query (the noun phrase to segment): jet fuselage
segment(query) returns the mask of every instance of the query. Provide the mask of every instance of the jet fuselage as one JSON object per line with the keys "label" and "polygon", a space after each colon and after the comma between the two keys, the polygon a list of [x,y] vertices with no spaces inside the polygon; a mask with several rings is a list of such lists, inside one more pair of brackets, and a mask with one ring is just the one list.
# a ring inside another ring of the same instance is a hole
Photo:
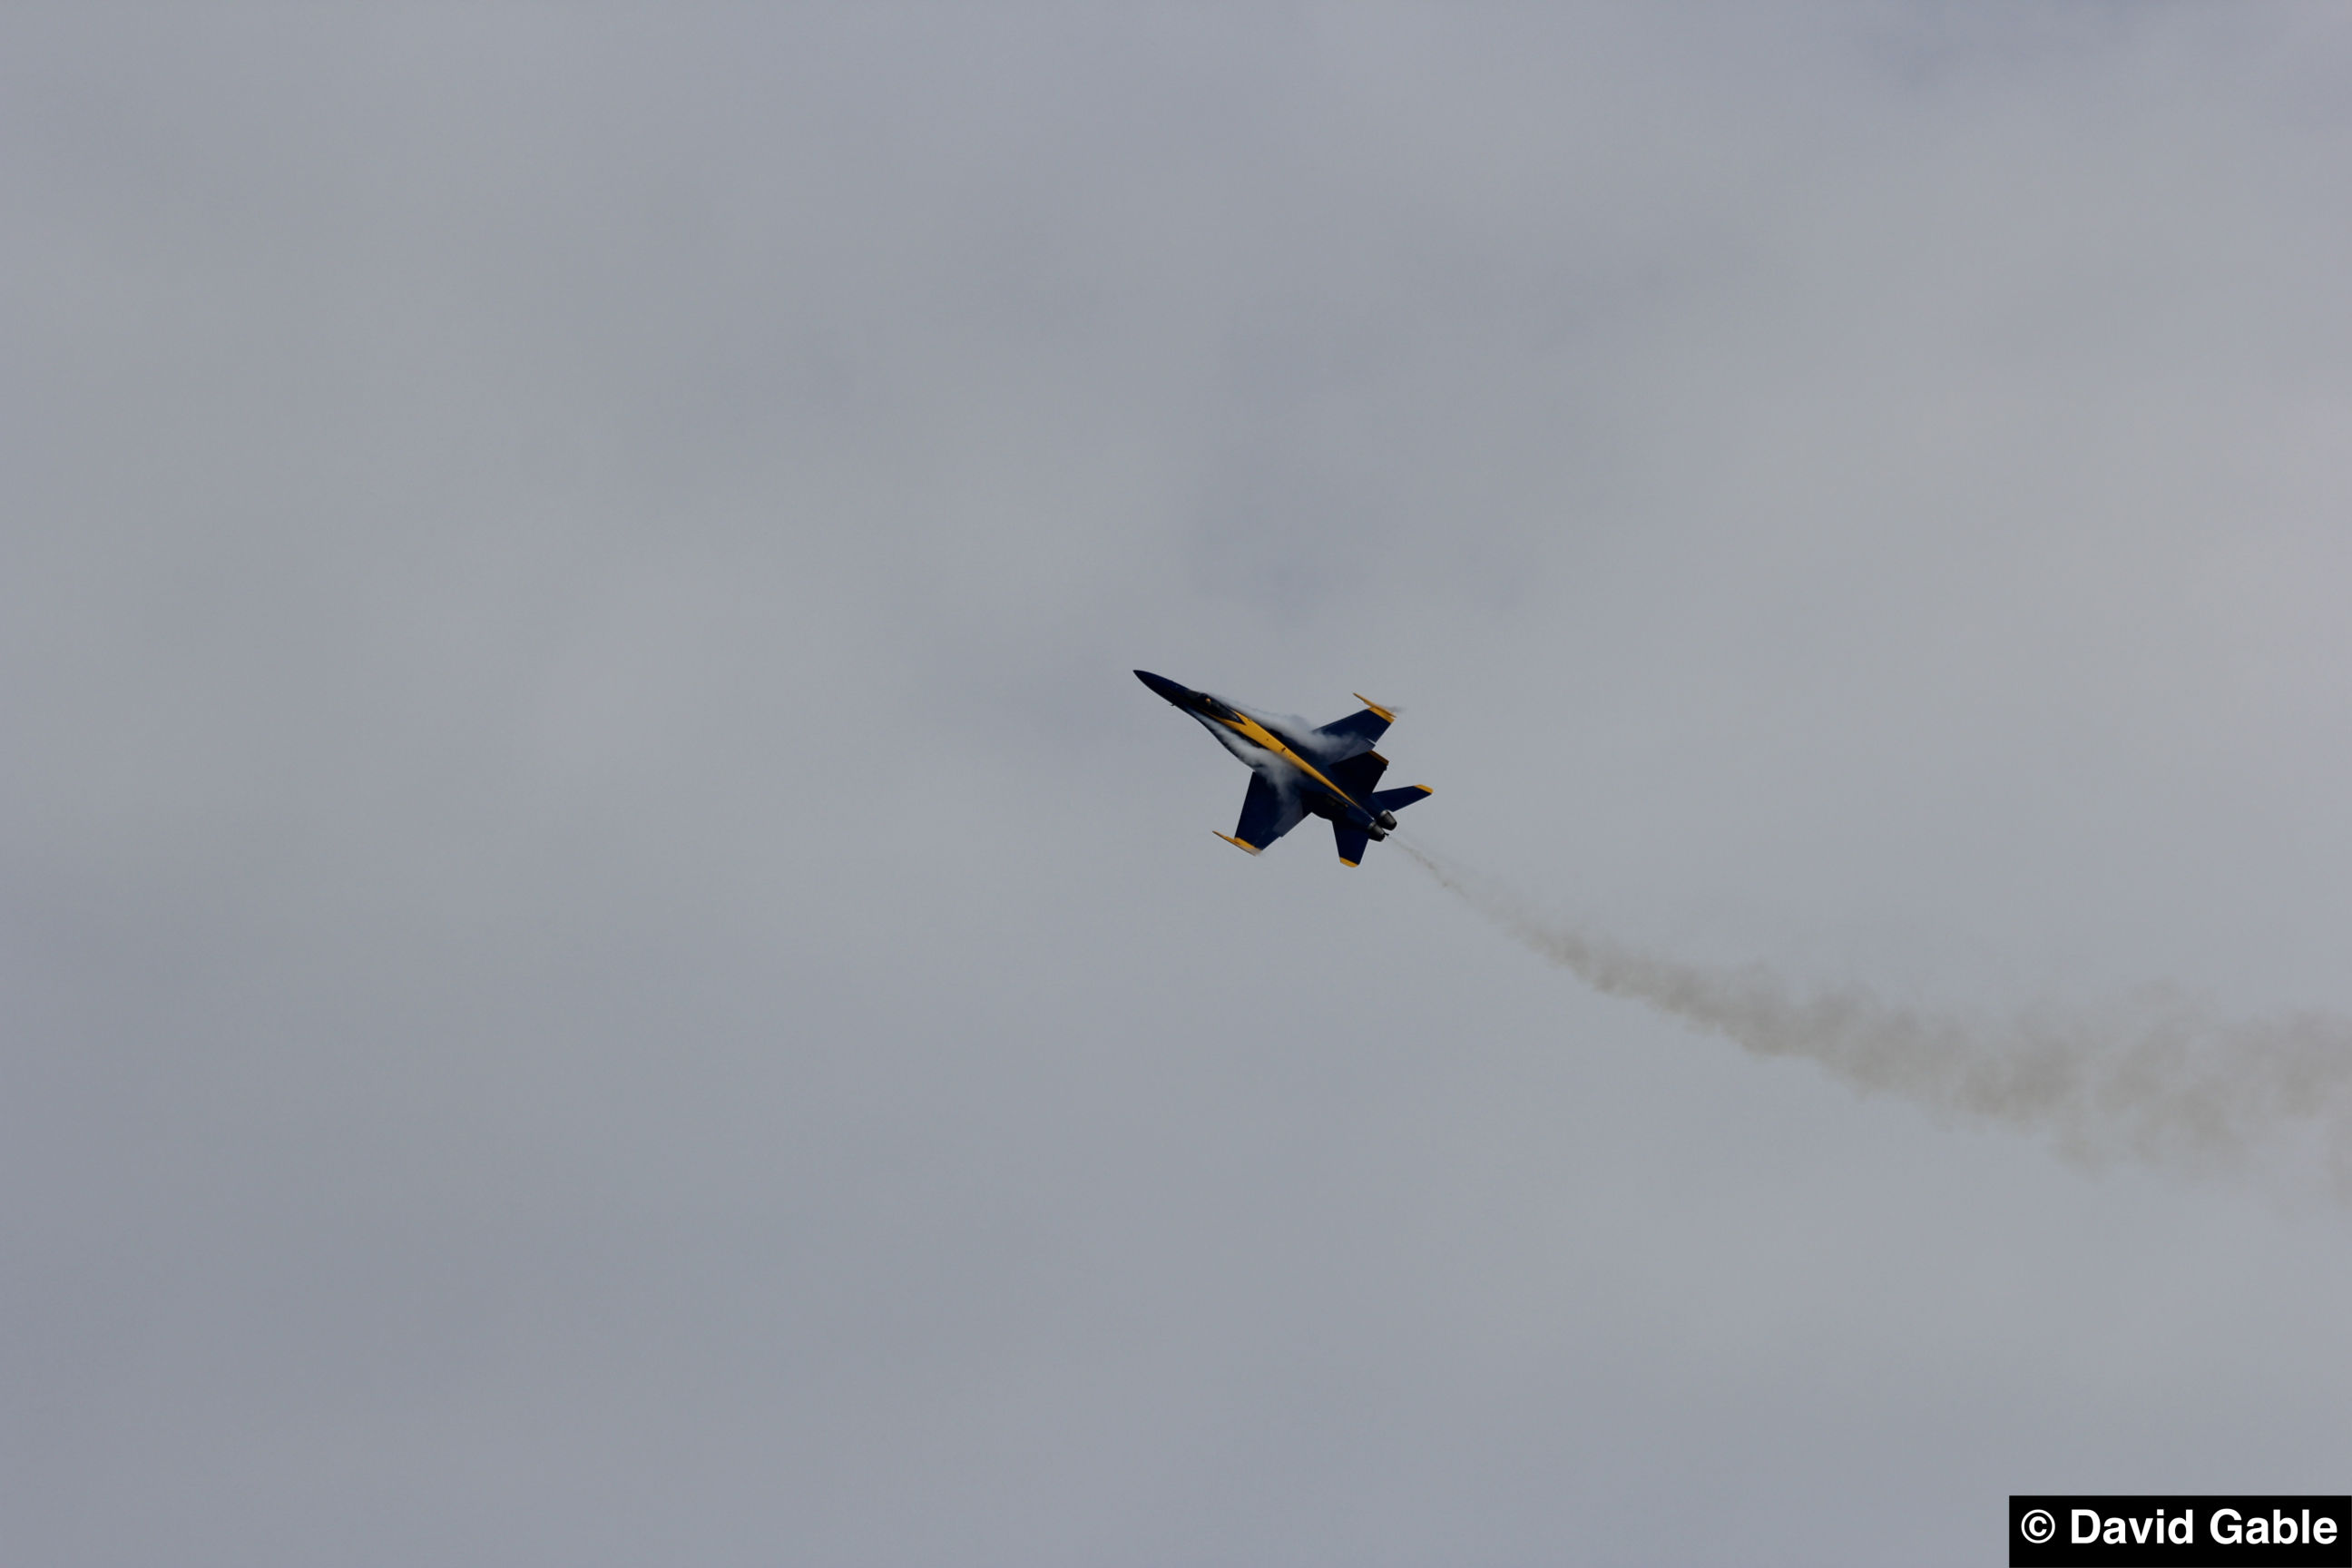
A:
{"label": "jet fuselage", "polygon": [[1192,689],[1138,669],[1144,683],[1205,727],[1229,752],[1277,789],[1296,795],[1310,814],[1361,829],[1373,840],[1381,839],[1397,823],[1391,812],[1372,810],[1349,795],[1316,765],[1317,742],[1265,716],[1255,714],[1206,692]]}
{"label": "jet fuselage", "polygon": [[1251,710],[1141,669],[1134,673],[1147,687],[1199,722],[1256,775],[1236,835],[1218,835],[1255,854],[1308,814],[1331,822],[1344,862],[1355,866],[1366,842],[1380,840],[1397,826],[1393,808],[1414,802],[1429,793],[1424,786],[1386,791],[1372,790],[1387,763],[1370,749],[1393,715],[1368,702],[1363,711],[1317,729]]}

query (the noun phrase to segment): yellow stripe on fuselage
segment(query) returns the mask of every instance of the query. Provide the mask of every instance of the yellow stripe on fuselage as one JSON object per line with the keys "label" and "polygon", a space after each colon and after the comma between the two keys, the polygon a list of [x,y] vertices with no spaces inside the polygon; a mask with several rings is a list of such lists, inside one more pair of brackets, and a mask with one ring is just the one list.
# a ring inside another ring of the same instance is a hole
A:
{"label": "yellow stripe on fuselage", "polygon": [[1234,720],[1217,719],[1264,750],[1271,751],[1321,784],[1341,800],[1351,805],[1360,805],[1335,784],[1302,758],[1285,742],[1255,721],[1244,714]]}

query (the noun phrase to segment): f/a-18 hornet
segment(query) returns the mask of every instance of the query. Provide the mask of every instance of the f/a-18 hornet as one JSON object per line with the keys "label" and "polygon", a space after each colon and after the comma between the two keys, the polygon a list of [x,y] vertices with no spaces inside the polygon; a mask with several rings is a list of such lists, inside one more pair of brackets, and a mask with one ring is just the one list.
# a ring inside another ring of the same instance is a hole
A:
{"label": "f/a-18 hornet", "polygon": [[1393,713],[1360,697],[1363,710],[1304,733],[1287,721],[1262,715],[1139,668],[1134,672],[1148,688],[1199,721],[1253,772],[1234,834],[1216,836],[1255,856],[1311,814],[1330,821],[1340,861],[1352,868],[1360,864],[1369,841],[1383,839],[1397,825],[1394,813],[1433,793],[1425,784],[1381,791],[1374,787],[1389,763],[1372,748],[1393,720]]}

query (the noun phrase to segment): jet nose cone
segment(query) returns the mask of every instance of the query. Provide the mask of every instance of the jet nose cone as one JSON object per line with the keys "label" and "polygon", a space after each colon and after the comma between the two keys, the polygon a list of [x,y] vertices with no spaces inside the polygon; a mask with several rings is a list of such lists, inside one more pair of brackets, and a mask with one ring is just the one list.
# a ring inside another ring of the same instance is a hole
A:
{"label": "jet nose cone", "polygon": [[1171,702],[1178,702],[1191,695],[1189,689],[1175,682],[1148,671],[1138,669],[1133,672],[1140,681],[1158,695]]}

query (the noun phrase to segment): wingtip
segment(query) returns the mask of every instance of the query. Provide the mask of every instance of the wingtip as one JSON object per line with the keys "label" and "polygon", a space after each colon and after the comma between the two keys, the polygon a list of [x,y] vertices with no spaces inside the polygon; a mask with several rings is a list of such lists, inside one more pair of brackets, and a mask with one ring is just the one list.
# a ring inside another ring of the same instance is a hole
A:
{"label": "wingtip", "polygon": [[1365,698],[1360,693],[1352,693],[1360,702],[1363,703],[1366,709],[1372,712],[1384,721],[1392,722],[1396,717],[1394,711]]}
{"label": "wingtip", "polygon": [[1233,836],[1213,830],[1213,835],[1253,856],[1256,856],[1262,853],[1262,847],[1254,846]]}

